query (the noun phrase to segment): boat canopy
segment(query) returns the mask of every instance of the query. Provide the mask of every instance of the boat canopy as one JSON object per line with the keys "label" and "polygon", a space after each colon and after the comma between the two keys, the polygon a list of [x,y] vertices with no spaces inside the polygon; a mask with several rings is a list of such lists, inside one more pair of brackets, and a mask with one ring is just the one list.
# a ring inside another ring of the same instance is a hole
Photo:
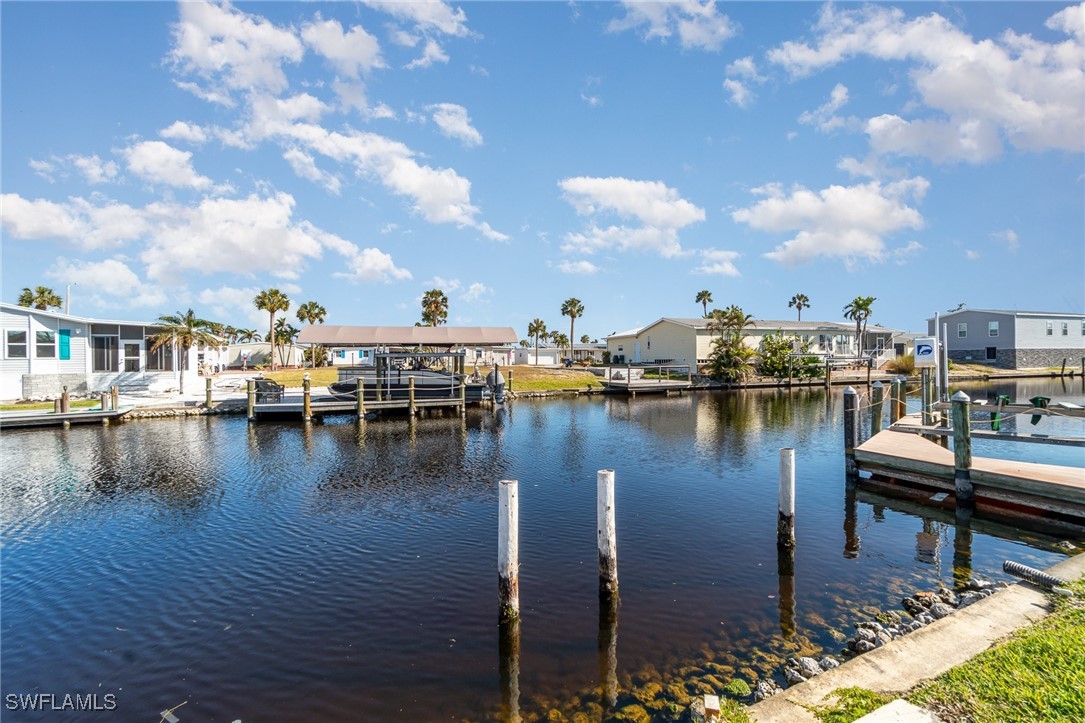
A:
{"label": "boat canopy", "polygon": [[404,327],[382,326],[349,326],[320,324],[303,327],[297,339],[298,343],[338,347],[418,346],[439,347],[484,346],[503,346],[517,343],[518,337],[512,327],[499,327],[412,326]]}

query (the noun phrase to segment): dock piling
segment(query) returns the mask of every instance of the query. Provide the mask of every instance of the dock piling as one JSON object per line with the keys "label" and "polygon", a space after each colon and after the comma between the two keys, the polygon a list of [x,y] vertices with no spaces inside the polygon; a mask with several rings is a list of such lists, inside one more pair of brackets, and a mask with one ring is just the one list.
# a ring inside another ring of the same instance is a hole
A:
{"label": "dock piling", "polygon": [[312,420],[311,397],[311,381],[308,373],[305,373],[303,381],[303,406],[302,417],[304,422],[309,422]]}
{"label": "dock piling", "polygon": [[363,377],[359,376],[356,379],[356,411],[359,422],[364,422],[365,418],[364,385],[364,381]]}
{"label": "dock piling", "polygon": [[614,482],[616,473],[611,469],[597,471],[597,537],[598,547],[600,592],[614,594],[618,589],[616,535]]}
{"label": "dock piling", "polygon": [[783,548],[795,548],[795,452],[793,448],[781,448],[779,454],[779,484],[777,546]]}
{"label": "dock piling", "polygon": [[499,614],[501,622],[506,623],[519,618],[518,569],[518,480],[500,480],[499,485],[499,516],[498,525],[499,543],[498,550],[499,584]]}
{"label": "dock piling", "polygon": [[408,408],[410,417],[413,418],[417,413],[415,401],[415,378],[412,374],[408,379]]}
{"label": "dock piling", "polygon": [[62,387],[61,404],[61,413],[70,413],[70,398],[67,385]]}
{"label": "dock piling", "polygon": [[246,384],[247,390],[247,417],[250,422],[255,420],[255,408],[256,392],[255,379],[248,379]]}
{"label": "dock piling", "polygon": [[459,412],[461,417],[466,416],[466,377],[460,381],[460,397]]}
{"label": "dock piling", "polygon": [[974,504],[974,492],[970,472],[972,465],[970,422],[970,398],[961,390],[952,396],[952,414],[954,457],[954,476],[957,506],[969,506]]}
{"label": "dock piling", "polygon": [[54,400],[54,414],[58,414],[62,413],[62,403],[59,397]]}
{"label": "dock piling", "polygon": [[212,405],[212,379],[208,376],[205,380],[205,407],[210,409]]}
{"label": "dock piling", "polygon": [[882,431],[883,425],[883,411],[884,385],[879,380],[872,385],[871,408],[871,437]]}
{"label": "dock piling", "polygon": [[932,376],[930,367],[921,369],[921,393],[922,415],[922,422],[924,426],[933,426],[936,422],[933,406],[934,390]]}
{"label": "dock piling", "polygon": [[859,424],[858,393],[850,384],[844,391],[844,435],[845,469],[847,478],[854,478],[858,476],[858,469],[855,457],[855,448],[859,446]]}
{"label": "dock piling", "polygon": [[119,387],[115,385],[110,388],[111,402],[111,409],[115,411],[119,410]]}
{"label": "dock piling", "polygon": [[897,377],[898,387],[898,395],[896,398],[896,420],[898,421],[907,414],[907,378],[902,374]]}
{"label": "dock piling", "polygon": [[102,392],[100,396],[101,411],[110,411],[110,396],[108,392]]}

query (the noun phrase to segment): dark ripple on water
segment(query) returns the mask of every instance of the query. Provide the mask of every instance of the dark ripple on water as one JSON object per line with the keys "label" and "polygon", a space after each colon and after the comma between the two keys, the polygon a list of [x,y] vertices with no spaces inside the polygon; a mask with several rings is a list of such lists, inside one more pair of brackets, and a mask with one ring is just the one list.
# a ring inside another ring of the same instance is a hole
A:
{"label": "dark ripple on water", "polygon": [[[149,717],[186,699],[191,717],[213,720],[488,717],[499,709],[495,588],[496,480],[521,480],[522,689],[551,704],[594,683],[598,677],[595,536],[595,472],[616,468],[622,602],[618,654],[623,685],[636,670],[667,676],[693,661],[767,660],[787,649],[779,635],[788,614],[805,645],[832,646],[832,629],[846,627],[861,605],[892,607],[900,591],[952,580],[952,526],[867,502],[855,506],[856,551],[848,556],[839,451],[839,397],[810,390],[640,399],[520,400],[512,409],[417,421],[385,420],[360,427],[339,418],[318,425],[250,424],[240,418],[164,419],[106,427],[0,434],[3,603],[3,660],[6,691],[116,691],[129,717]],[[777,448],[797,448],[799,511],[793,606],[779,576],[774,542]],[[972,552],[975,570],[995,570],[1004,555],[1043,567],[1058,557],[1041,538],[1034,547],[976,532]],[[946,553],[936,561],[916,556],[916,534],[936,530]]]}

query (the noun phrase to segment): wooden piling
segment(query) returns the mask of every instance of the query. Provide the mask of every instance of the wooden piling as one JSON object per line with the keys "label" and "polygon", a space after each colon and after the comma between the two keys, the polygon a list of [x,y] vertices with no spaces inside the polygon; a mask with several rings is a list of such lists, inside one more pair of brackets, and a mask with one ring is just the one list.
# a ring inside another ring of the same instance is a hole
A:
{"label": "wooden piling", "polygon": [[365,410],[364,393],[364,381],[363,377],[359,376],[356,379],[356,411],[359,421],[364,421],[366,412]]}
{"label": "wooden piling", "polygon": [[256,392],[255,379],[248,379],[246,384],[247,390],[247,417],[250,422],[255,420],[255,408]]}
{"label": "wooden piling", "polygon": [[212,404],[212,380],[209,376],[205,380],[205,408],[211,408]]}
{"label": "wooden piling", "polygon": [[417,413],[415,401],[415,378],[412,374],[408,379],[408,403],[409,415],[413,418]]}
{"label": "wooden piling", "polygon": [[883,426],[884,386],[879,380],[872,385],[871,406],[871,437],[882,431]]}
{"label": "wooden piling", "polygon": [[376,355],[375,362],[375,379],[376,383],[375,398],[377,402],[382,402],[382,383],[381,374],[382,370],[381,357]]}
{"label": "wooden piling", "polygon": [[899,393],[899,379],[893,379],[890,384],[889,401],[890,425],[894,424],[899,420],[897,400]]}
{"label": "wooden piling", "polygon": [[461,417],[466,415],[466,378],[462,378],[460,384],[460,399],[459,410]]}
{"label": "wooden piling", "polygon": [[111,400],[111,408],[115,411],[119,409],[119,387],[115,385],[110,388]]}
{"label": "wooden piling", "polygon": [[508,372],[508,378],[506,387],[507,391],[511,392],[513,388],[513,370],[510,368]]}
{"label": "wooden piling", "polygon": [[499,589],[499,618],[503,622],[519,619],[518,569],[518,480],[500,480],[499,485],[498,555]]}
{"label": "wooden piling", "polygon": [[952,408],[953,439],[954,453],[954,476],[957,506],[974,504],[974,492],[970,474],[972,463],[970,426],[970,398],[963,391],[959,391],[951,398]]}
{"label": "wooden piling", "polygon": [[601,592],[599,598],[598,654],[599,662],[600,702],[606,712],[616,707],[618,694],[617,656],[619,595]]}
{"label": "wooden piling", "polygon": [[59,397],[54,400],[54,414],[58,414],[62,413],[62,403]]}
{"label": "wooden piling", "polygon": [[931,368],[923,368],[921,371],[921,392],[922,422],[924,426],[933,426],[936,422],[933,407],[933,393]]}
{"label": "wooden piling", "polygon": [[779,483],[777,545],[784,548],[793,548],[795,544],[795,471],[794,467],[795,455],[793,448],[781,448],[779,454]]}
{"label": "wooden piling", "polygon": [[857,477],[858,469],[854,454],[855,448],[859,446],[859,423],[858,394],[856,390],[849,385],[844,389],[844,436],[845,470],[847,477],[852,478]]}
{"label": "wooden piling", "polygon": [[312,420],[311,397],[311,381],[306,374],[303,380],[303,411],[302,413],[303,421],[308,422]]}
{"label": "wooden piling", "polygon": [[599,578],[600,592],[615,594],[618,588],[616,536],[615,509],[614,470],[606,469],[597,471],[597,534],[599,565]]}
{"label": "wooden piling", "polygon": [[499,624],[499,675],[501,694],[501,720],[517,723],[521,720],[519,705],[520,694],[519,685],[520,661],[520,621],[518,617]]}
{"label": "wooden piling", "polygon": [[824,387],[828,390],[831,386],[831,379],[832,371],[830,362],[827,357],[825,365],[825,372]]}
{"label": "wooden piling", "polygon": [[1060,373],[1060,377],[1064,377],[1066,374],[1066,369],[1068,361],[1068,357],[1063,359],[1062,368]]}
{"label": "wooden piling", "polygon": [[67,386],[62,386],[61,405],[61,409],[62,413],[70,413],[70,397]]}
{"label": "wooden piling", "polygon": [[108,392],[101,392],[100,397],[101,411],[110,411],[110,396]]}

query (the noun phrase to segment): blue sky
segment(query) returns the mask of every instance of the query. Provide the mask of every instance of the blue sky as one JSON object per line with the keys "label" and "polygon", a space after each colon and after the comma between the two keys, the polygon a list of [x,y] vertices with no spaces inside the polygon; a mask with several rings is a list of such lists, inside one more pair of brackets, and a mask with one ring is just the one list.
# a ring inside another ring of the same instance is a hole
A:
{"label": "blue sky", "polygon": [[1085,311],[1085,5],[1038,2],[956,3],[375,3],[2,3],[2,299],[13,303],[24,286],[72,287],[72,314],[148,320],[191,307],[204,317],[263,331],[267,316],[251,305],[258,290],[278,286],[296,305],[314,299],[328,308],[328,324],[409,325],[419,320],[422,292],[441,287],[450,299],[449,324],[514,326],[523,339],[533,317],[566,330],[560,304],[575,295],[586,308],[575,329],[596,338],[670,316],[698,316],[697,291],[710,290],[716,306],[738,305],[759,319],[794,319],[788,300],[798,292],[811,298],[804,319],[842,320],[841,308],[857,295],[877,296],[871,322],[918,331],[932,313],[957,307]]}

